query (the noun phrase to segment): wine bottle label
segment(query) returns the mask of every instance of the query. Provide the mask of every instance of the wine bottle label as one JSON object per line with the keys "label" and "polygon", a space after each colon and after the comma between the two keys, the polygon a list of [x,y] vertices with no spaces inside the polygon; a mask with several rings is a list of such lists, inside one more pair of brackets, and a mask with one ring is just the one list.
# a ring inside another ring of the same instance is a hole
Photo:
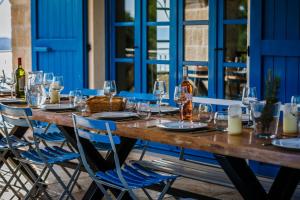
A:
{"label": "wine bottle label", "polygon": [[25,89],[25,76],[23,76],[19,78],[19,91],[24,91]]}

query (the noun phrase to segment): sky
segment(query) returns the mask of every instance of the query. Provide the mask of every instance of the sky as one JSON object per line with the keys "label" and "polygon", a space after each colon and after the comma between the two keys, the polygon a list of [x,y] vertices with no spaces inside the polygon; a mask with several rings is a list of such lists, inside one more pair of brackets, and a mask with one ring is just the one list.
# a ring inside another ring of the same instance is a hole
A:
{"label": "sky", "polygon": [[0,6],[0,37],[7,37],[11,38],[11,13],[9,0],[4,0],[4,1]]}

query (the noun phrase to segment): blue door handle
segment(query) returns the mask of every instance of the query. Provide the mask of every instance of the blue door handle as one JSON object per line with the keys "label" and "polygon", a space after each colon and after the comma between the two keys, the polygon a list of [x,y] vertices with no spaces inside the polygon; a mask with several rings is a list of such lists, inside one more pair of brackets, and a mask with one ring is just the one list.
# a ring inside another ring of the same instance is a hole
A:
{"label": "blue door handle", "polygon": [[34,51],[37,52],[47,52],[51,51],[51,48],[47,47],[34,47]]}

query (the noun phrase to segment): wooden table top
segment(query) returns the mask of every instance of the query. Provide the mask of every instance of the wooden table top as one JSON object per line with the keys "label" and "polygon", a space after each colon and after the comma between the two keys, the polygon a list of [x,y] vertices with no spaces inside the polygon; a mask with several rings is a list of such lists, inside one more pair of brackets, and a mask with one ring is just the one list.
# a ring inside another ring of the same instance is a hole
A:
{"label": "wooden table top", "polygon": [[[201,150],[213,153],[236,157],[247,159],[254,160],[277,165],[300,169],[300,152],[282,149],[270,145],[264,146],[261,144],[271,142],[262,139],[258,139],[254,137],[250,129],[244,129],[243,134],[239,136],[231,136],[224,132],[219,131],[201,132],[188,132],[184,133],[180,132],[173,132],[160,129],[155,126],[159,123],[158,119],[154,118],[147,121],[143,120],[138,120],[118,122],[117,123],[118,130],[114,133],[125,137],[152,141],[180,147],[189,148],[197,150]],[[64,126],[73,127],[71,116],[71,112],[63,113],[48,112],[37,109],[33,109],[33,119]],[[162,118],[162,122],[171,118],[176,119],[176,117]]]}

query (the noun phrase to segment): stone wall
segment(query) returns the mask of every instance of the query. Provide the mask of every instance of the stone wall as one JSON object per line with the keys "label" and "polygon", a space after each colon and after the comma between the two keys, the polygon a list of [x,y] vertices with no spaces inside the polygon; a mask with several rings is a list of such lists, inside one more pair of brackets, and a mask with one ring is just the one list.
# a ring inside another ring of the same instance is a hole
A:
{"label": "stone wall", "polygon": [[26,71],[30,71],[32,67],[31,64],[32,63],[31,58],[31,25],[30,4],[30,0],[10,0],[11,4],[12,26],[12,45],[13,63],[13,67],[17,67],[17,58],[21,56],[23,63],[23,67],[24,67]]}

